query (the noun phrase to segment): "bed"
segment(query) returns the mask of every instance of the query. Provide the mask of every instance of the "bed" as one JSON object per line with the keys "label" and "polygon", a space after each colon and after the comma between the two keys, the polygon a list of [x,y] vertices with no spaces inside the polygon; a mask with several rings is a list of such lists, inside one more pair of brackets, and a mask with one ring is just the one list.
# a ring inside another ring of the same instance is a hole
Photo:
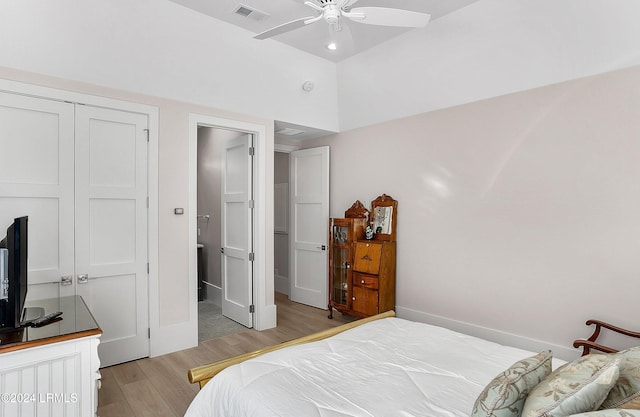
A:
{"label": "bed", "polygon": [[[553,359],[550,351],[538,353],[501,345],[439,327],[395,318],[392,311],[315,335],[189,371],[190,382],[200,382],[202,387],[184,417],[249,417],[280,416],[284,417],[317,416],[325,417],[352,416],[439,416],[448,417],[489,416],[518,416],[522,414],[526,398],[562,361]],[[542,404],[533,404],[527,412],[531,416],[543,409],[541,416],[555,415],[547,412],[558,404],[547,405],[549,395],[541,392]],[[599,363],[594,380],[611,379],[612,365],[603,366]],[[563,408],[575,411],[589,411],[600,404],[572,408],[564,404]],[[586,362],[578,364],[574,371],[584,372]],[[506,379],[511,384],[504,388]],[[628,417],[640,414],[622,414]]]}

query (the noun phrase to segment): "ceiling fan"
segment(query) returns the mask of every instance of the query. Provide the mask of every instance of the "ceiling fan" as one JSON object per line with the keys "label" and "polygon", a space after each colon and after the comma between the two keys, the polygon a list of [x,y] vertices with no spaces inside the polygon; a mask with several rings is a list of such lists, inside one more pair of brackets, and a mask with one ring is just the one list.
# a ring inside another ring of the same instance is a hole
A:
{"label": "ceiling fan", "polygon": [[320,14],[301,18],[280,25],[253,36],[257,39],[265,39],[323,20],[330,24],[337,31],[341,30],[341,21],[343,17],[359,23],[384,26],[407,27],[425,27],[430,18],[429,14],[399,9],[379,7],[365,7],[351,8],[359,0],[312,0],[304,3]]}

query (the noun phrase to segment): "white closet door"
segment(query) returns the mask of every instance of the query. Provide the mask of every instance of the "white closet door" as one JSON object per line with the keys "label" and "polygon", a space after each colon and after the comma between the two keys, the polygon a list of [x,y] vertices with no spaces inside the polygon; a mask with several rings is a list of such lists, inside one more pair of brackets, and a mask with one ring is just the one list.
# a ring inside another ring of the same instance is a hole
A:
{"label": "white closet door", "polygon": [[74,265],[74,104],[0,92],[0,239],[5,236],[6,229],[16,217],[29,215],[28,292],[28,301],[74,294],[74,285],[60,285],[61,276],[72,278]]}
{"label": "white closet door", "polygon": [[79,105],[76,110],[76,263],[77,293],[83,297],[103,331],[99,348],[101,367],[149,356],[148,323],[147,232],[147,116],[139,114]]}
{"label": "white closet door", "polygon": [[244,135],[224,143],[222,178],[222,198],[221,207],[222,217],[221,221],[222,227],[221,245],[223,250],[222,257],[222,311],[223,315],[247,327],[253,327],[253,315],[249,308],[252,303],[252,262],[248,259],[252,250],[251,229],[252,210],[249,203],[252,197],[252,165],[249,150],[252,139],[252,135]]}

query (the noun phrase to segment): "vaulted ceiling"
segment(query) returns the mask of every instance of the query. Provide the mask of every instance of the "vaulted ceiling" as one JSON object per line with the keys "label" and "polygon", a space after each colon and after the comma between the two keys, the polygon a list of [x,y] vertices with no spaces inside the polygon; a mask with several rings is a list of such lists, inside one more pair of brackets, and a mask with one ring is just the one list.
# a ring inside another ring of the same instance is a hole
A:
{"label": "vaulted ceiling", "polygon": [[[325,22],[321,21],[274,37],[272,39],[334,62],[338,62],[413,29],[369,25],[348,21],[342,25],[342,30],[337,32]],[[170,0],[177,3],[215,18],[246,29],[256,34],[279,25],[299,18],[318,15],[316,11],[305,5],[303,0]],[[385,7],[409,10],[430,14],[433,20],[473,3],[478,0],[359,0],[353,7]],[[337,43],[337,49],[332,51],[325,47],[332,42]],[[269,40],[256,40],[256,42],[269,42]],[[247,10],[253,11],[246,16]],[[242,7],[241,13],[236,12]]]}

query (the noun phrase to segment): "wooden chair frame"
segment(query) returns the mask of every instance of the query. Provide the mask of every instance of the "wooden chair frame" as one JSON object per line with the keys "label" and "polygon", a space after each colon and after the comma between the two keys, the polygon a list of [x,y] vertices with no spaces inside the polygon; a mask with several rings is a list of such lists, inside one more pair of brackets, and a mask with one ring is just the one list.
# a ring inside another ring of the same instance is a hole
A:
{"label": "wooden chair frame", "polygon": [[595,325],[594,333],[586,340],[579,339],[574,341],[573,346],[575,348],[583,347],[582,356],[589,354],[592,349],[607,353],[614,353],[619,351],[615,349],[595,342],[600,334],[602,328],[627,336],[640,339],[640,332],[636,332],[621,328],[602,321],[590,319],[586,321],[586,326]]}

